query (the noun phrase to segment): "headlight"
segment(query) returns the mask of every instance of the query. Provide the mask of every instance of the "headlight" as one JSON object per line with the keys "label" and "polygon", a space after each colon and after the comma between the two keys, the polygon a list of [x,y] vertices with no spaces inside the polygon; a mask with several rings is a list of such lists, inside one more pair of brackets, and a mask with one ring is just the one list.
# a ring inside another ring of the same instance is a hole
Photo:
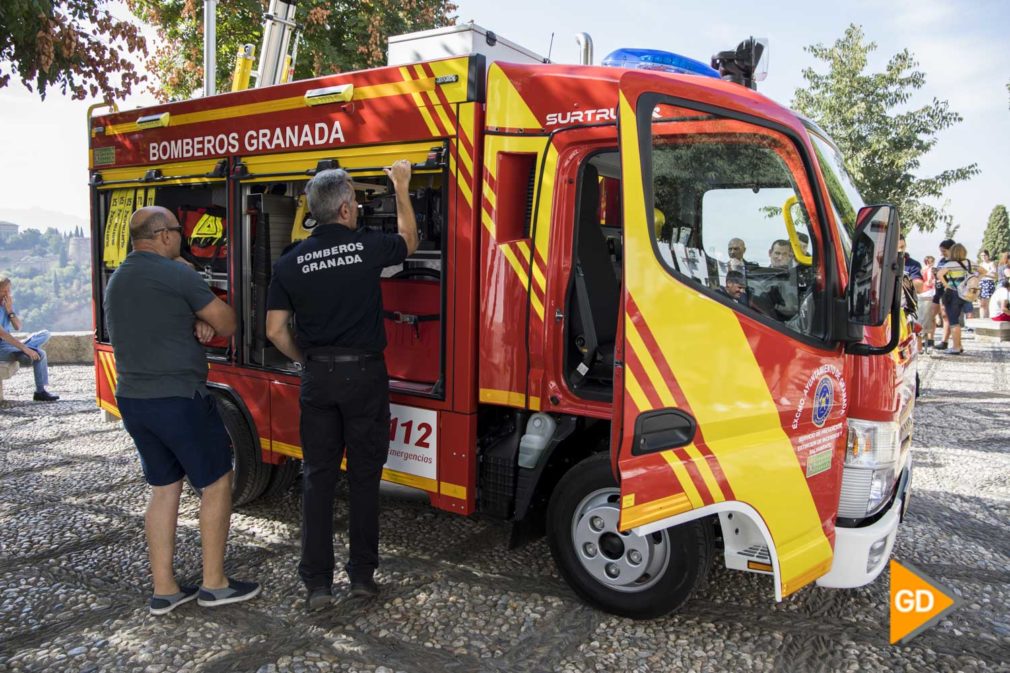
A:
{"label": "headlight", "polygon": [[874,514],[887,503],[896,482],[900,446],[899,427],[896,423],[868,421],[849,419],[848,424],[849,430],[844,465],[842,491],[839,506],[839,516],[860,519]]}

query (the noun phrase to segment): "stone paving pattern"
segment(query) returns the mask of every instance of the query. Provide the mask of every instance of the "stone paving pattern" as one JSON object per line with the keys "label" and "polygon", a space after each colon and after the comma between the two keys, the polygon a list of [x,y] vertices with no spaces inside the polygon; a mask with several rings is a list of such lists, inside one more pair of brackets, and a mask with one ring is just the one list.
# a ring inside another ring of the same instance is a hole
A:
{"label": "stone paving pattern", "polygon": [[[810,587],[775,605],[771,578],[714,567],[706,587],[676,616],[640,623],[604,614],[582,604],[559,578],[543,539],[509,552],[507,525],[491,520],[458,517],[401,495],[383,496],[381,598],[369,604],[342,597],[329,611],[306,616],[297,572],[299,521],[297,488],[271,502],[253,503],[234,514],[226,569],[230,574],[263,582],[264,595],[248,603],[209,610],[192,603],[163,618],[148,615],[149,576],[142,529],[147,492],[132,445],[120,424],[103,424],[95,407],[93,372],[88,366],[53,366],[53,387],[64,399],[48,407],[30,402],[31,377],[25,373],[8,382],[8,400],[0,408],[0,673],[29,671],[258,672],[621,671],[1010,671],[1010,428],[1007,424],[1009,345],[968,340],[965,356],[921,358],[922,393],[916,413],[913,498],[894,553],[962,594],[966,605],[904,647],[888,645],[888,577],[858,590],[839,591]],[[188,491],[183,498],[176,563],[181,581],[199,579],[197,499]],[[339,492],[336,509],[337,530],[346,529],[346,492]],[[338,559],[347,553],[344,533],[335,540]]]}

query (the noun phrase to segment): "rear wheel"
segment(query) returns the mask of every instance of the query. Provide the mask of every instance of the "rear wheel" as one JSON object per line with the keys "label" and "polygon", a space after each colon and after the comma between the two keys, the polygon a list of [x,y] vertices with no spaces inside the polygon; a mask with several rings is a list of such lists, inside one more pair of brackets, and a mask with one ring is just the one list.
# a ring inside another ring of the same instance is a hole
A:
{"label": "rear wheel", "polygon": [[611,473],[609,455],[599,454],[581,462],[565,474],[553,491],[547,515],[547,534],[553,557],[563,577],[584,600],[608,612],[637,619],[648,619],[662,616],[680,608],[704,581],[711,563],[713,551],[713,536],[711,522],[699,520],[643,536],[618,530],[620,510],[620,490]]}
{"label": "rear wheel", "polygon": [[240,409],[231,400],[217,395],[217,403],[221,417],[231,442],[234,475],[232,485],[232,501],[234,506],[246,505],[260,496],[266,488],[271,475],[271,466],[261,461],[261,449]]}
{"label": "rear wheel", "polygon": [[264,499],[269,499],[278,498],[284,495],[291,487],[297,478],[301,467],[301,461],[291,458],[287,458],[282,464],[273,466],[271,472],[268,484],[261,497]]}

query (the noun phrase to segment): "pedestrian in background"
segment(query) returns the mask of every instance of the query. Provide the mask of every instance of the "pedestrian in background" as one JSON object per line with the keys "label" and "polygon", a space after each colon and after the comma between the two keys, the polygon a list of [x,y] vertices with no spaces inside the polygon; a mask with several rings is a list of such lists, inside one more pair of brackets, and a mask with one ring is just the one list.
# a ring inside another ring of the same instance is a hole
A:
{"label": "pedestrian in background", "polygon": [[50,334],[46,329],[33,333],[23,342],[15,338],[10,332],[22,330],[22,323],[15,310],[11,281],[8,277],[0,276],[0,360],[14,360],[25,366],[31,365],[33,369],[35,386],[33,401],[51,402],[57,401],[60,397],[45,390],[49,380],[47,354],[41,347],[50,339]]}
{"label": "pedestrian in background", "polygon": [[[217,336],[232,336],[237,324],[234,309],[216,297],[198,272],[178,261],[183,233],[174,213],[155,205],[137,210],[129,222],[132,251],[110,277],[105,293],[104,310],[117,368],[116,399],[125,427],[135,443],[146,480],[153,487],[144,521],[154,587],[149,612],[160,616],[195,598],[201,606],[209,607],[250,600],[260,592],[259,584],[227,578],[223,566],[231,512],[232,461],[229,437],[206,385],[208,365],[202,344]],[[199,588],[176,583],[173,560],[180,497],[185,476],[201,492],[200,535],[203,554],[203,583]]]}
{"label": "pedestrian in background", "polygon": [[967,258],[967,250],[962,244],[954,244],[949,251],[949,258],[939,265],[937,273],[937,280],[944,288],[942,302],[943,308],[947,318],[951,337],[951,346],[948,350],[948,354],[960,356],[963,352],[961,341],[961,325],[960,320],[970,304],[959,296],[957,288],[973,270],[973,266]]}
{"label": "pedestrian in background", "polygon": [[[944,293],[944,287],[941,282],[936,282],[933,300],[934,305],[934,310],[940,317],[942,324],[942,340],[935,344],[935,350],[942,351],[947,349],[950,336],[950,324],[946,313],[942,307],[942,300]],[[952,239],[945,239],[940,243],[939,248],[940,258],[935,268],[937,273],[937,280],[939,281],[939,270],[948,258],[949,251],[955,243]],[[935,330],[930,329],[930,342],[932,342],[932,336]]]}
{"label": "pedestrian in background", "polygon": [[990,299],[995,291],[997,278],[996,271],[996,263],[990,258],[990,254],[988,250],[982,250],[979,256],[978,271],[980,278],[980,298],[979,309],[981,318],[989,318],[989,312],[988,304]]}
{"label": "pedestrian in background", "polygon": [[924,257],[921,271],[922,285],[917,295],[918,315],[922,329],[918,337],[919,353],[923,353],[931,350],[933,346],[933,337],[935,330],[936,306],[933,302],[933,297],[935,290],[935,271],[934,267],[935,259],[932,255]]}

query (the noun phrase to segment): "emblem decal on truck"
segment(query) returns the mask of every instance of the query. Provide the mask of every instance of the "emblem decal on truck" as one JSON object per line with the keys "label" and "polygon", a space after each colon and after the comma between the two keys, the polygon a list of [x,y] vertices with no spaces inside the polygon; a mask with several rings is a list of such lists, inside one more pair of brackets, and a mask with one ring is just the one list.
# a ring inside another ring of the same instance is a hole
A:
{"label": "emblem decal on truck", "polygon": [[812,412],[812,420],[815,426],[822,427],[827,419],[833,406],[834,388],[830,377],[826,376],[819,381],[815,390]]}

